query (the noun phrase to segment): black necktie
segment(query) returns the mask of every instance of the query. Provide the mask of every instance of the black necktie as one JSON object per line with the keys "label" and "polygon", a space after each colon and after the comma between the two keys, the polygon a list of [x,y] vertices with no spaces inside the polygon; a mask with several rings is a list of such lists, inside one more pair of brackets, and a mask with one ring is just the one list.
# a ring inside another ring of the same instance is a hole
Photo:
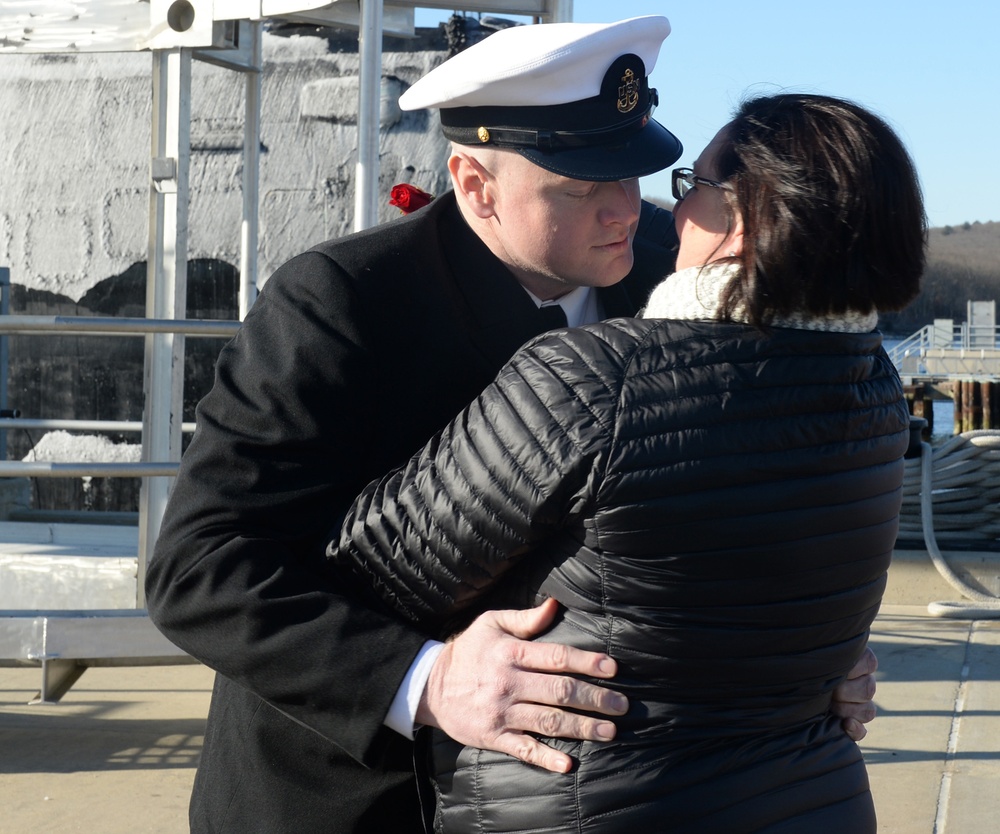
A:
{"label": "black necktie", "polygon": [[545,324],[547,330],[566,327],[568,323],[566,315],[561,305],[556,304],[540,307],[539,311]]}

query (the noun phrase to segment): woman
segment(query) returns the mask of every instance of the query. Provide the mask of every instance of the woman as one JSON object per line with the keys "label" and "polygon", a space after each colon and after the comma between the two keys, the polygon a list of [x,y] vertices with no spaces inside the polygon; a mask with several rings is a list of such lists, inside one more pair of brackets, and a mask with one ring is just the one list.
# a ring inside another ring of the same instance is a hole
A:
{"label": "woman", "polygon": [[570,775],[546,773],[510,758],[438,740],[434,747],[438,831],[871,832],[876,820],[861,753],[827,712],[832,690],[857,660],[880,602],[897,527],[908,419],[900,383],[875,329],[878,311],[899,309],[916,295],[924,258],[925,221],[917,179],[906,151],[884,121],[852,103],[822,96],[788,94],[747,101],[689,170],[674,171],[679,270],[653,291],[642,320],[622,320],[541,337],[523,348],[479,399],[402,469],[364,491],[328,551],[337,563],[350,566],[406,617],[441,633],[482,608],[555,596],[566,612],[545,639],[610,653],[620,665],[615,684],[631,705],[612,743],[550,741],[579,763]]}

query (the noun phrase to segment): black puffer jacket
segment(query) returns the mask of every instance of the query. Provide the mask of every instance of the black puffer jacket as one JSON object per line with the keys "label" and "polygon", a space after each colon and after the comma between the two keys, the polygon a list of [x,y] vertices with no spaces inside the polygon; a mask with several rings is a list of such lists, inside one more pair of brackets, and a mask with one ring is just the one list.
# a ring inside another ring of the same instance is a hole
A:
{"label": "black puffer jacket", "polygon": [[620,664],[614,686],[629,695],[631,707],[613,744],[554,742],[580,761],[572,775],[548,774],[501,755],[440,743],[435,746],[440,831],[468,833],[484,831],[755,832],[759,831],[860,832],[875,830],[867,778],[859,751],[827,713],[831,692],[859,657],[881,598],[896,532],[909,419],[897,374],[881,347],[881,336],[775,329],[768,335],[740,324],[619,320],[540,338],[521,351],[477,400],[403,469],[365,491],[350,513],[330,556],[364,575],[392,606],[429,629],[442,630],[456,612],[496,604],[495,593],[522,588],[559,598],[568,611],[545,639],[610,653]]}

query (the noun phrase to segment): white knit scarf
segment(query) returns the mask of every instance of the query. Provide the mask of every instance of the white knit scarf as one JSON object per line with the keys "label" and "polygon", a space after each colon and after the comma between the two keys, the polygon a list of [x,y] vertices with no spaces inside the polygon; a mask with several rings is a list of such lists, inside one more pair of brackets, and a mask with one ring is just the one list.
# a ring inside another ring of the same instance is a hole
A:
{"label": "white knit scarf", "polygon": [[[722,292],[739,273],[739,265],[727,262],[691,267],[676,272],[664,279],[653,291],[645,308],[640,315],[644,318],[665,318],[683,320],[719,321]],[[774,317],[773,326],[808,330],[859,333],[871,332],[877,326],[878,316],[876,311],[866,314],[850,311],[842,314],[819,316],[803,313]],[[746,322],[745,307],[741,304],[733,311],[732,320]]]}

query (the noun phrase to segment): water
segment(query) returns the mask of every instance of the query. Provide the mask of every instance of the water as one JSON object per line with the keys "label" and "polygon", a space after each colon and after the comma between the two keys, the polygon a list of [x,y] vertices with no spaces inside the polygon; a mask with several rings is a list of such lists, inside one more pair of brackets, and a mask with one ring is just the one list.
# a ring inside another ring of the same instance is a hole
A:
{"label": "water", "polygon": [[952,400],[935,400],[932,405],[933,413],[933,431],[931,440],[934,443],[945,440],[953,436],[954,432],[954,404]]}

